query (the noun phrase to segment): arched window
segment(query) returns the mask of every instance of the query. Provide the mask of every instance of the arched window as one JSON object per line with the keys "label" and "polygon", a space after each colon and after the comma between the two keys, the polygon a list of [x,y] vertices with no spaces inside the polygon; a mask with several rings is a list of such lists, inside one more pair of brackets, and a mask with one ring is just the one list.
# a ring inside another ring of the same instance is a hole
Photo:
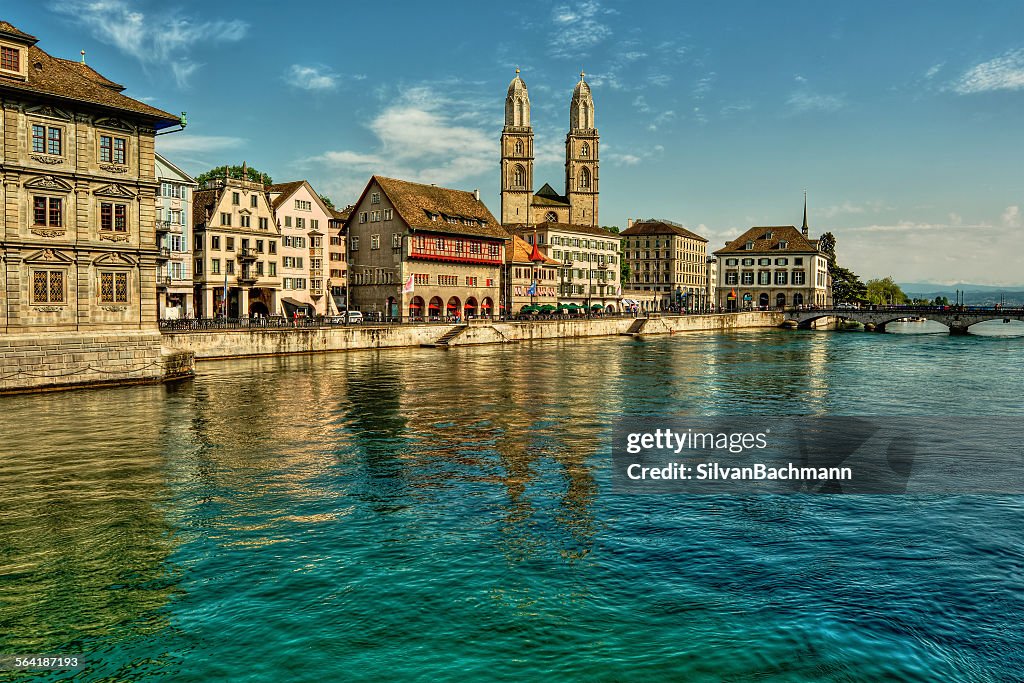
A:
{"label": "arched window", "polygon": [[516,98],[515,104],[516,116],[515,125],[521,126],[525,125],[524,104],[523,100],[520,98]]}
{"label": "arched window", "polygon": [[591,187],[591,179],[589,170],[585,166],[581,170],[579,178],[579,188],[584,189]]}
{"label": "arched window", "polygon": [[586,158],[590,157],[590,148],[588,143],[584,142],[582,145],[580,153],[581,157]]}
{"label": "arched window", "polygon": [[553,211],[549,211],[544,218],[546,222],[554,223],[558,223],[558,218],[557,213]]}
{"label": "arched window", "polygon": [[513,170],[512,186],[516,188],[524,188],[526,183],[525,174],[525,169],[520,165],[516,165]]}
{"label": "arched window", "polygon": [[524,146],[522,140],[517,139],[515,143],[515,147],[514,147],[516,155],[522,155],[524,152]]}

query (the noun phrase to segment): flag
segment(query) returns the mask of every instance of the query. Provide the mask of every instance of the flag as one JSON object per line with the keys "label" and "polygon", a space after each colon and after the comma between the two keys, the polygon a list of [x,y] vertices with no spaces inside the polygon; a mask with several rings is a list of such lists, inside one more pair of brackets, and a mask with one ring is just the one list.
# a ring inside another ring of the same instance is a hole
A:
{"label": "flag", "polygon": [[622,293],[622,288],[620,283],[618,286],[617,284],[616,295],[617,297],[621,297]]}
{"label": "flag", "polygon": [[414,292],[414,275],[410,274],[403,285],[402,294],[410,293]]}
{"label": "flag", "polygon": [[526,293],[530,296],[535,296],[537,292],[537,285],[536,281],[533,281],[530,287]]}

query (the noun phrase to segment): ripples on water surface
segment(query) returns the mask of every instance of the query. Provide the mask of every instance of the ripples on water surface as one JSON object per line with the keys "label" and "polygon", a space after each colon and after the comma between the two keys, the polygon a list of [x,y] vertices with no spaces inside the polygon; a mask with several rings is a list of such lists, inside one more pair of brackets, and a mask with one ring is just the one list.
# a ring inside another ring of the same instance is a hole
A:
{"label": "ripples on water surface", "polygon": [[88,663],[72,680],[281,681],[492,679],[554,677],[586,680],[801,681],[1018,681],[1024,679],[1024,511],[1021,497],[746,497],[626,496],[610,493],[608,425],[619,414],[979,415],[979,425],[1018,428],[1024,411],[1024,338],[754,332],[731,335],[689,335],[638,341],[622,338],[452,350],[399,350],[202,364],[198,379],[174,385],[1,398],[0,653],[81,654]]}

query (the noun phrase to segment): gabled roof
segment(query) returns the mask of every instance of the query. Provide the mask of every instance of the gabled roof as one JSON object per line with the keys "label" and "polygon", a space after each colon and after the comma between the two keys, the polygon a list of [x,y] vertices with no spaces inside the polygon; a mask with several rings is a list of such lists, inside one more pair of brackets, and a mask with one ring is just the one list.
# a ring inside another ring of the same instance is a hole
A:
{"label": "gabled roof", "polygon": [[532,233],[535,229],[542,231],[555,231],[570,232],[597,236],[602,237],[619,239],[620,235],[599,227],[580,225],[551,222],[542,222],[534,226],[528,226],[524,224],[518,224],[506,226],[509,229],[520,235],[528,233]]}
{"label": "gabled roof", "polygon": [[[512,240],[512,249],[508,250],[509,256],[512,263],[528,264],[532,263],[531,258],[533,247],[523,239],[517,235],[513,235]],[[560,262],[549,257],[544,257],[544,261],[539,262],[543,265],[551,265],[560,266]]]}
{"label": "gabled roof", "polygon": [[666,235],[676,235],[707,242],[707,239],[683,227],[662,221],[657,220],[635,222],[631,227],[620,233],[623,236]]}
{"label": "gabled roof", "polygon": [[220,189],[205,189],[192,192],[192,218],[193,226],[199,226],[206,224],[206,214],[208,209],[211,216],[216,208]]}
{"label": "gabled roof", "polygon": [[335,209],[329,209],[329,213],[330,213],[333,219],[342,221],[343,222],[347,220],[351,214],[354,209],[354,205],[350,205],[339,211]]}
{"label": "gabled roof", "polygon": [[569,206],[569,201],[565,196],[558,194],[547,182],[534,194],[533,201],[533,205],[548,206]]}
{"label": "gabled roof", "polygon": [[[739,253],[749,254],[756,253],[773,253],[781,251],[817,253],[817,242],[804,237],[799,229],[793,226],[761,226],[751,228],[719,250],[714,254]],[[752,249],[745,249],[748,242],[752,243]],[[784,249],[779,246],[783,242],[787,243]]]}
{"label": "gabled roof", "polygon": [[305,180],[299,180],[283,183],[274,184],[266,186],[266,192],[272,194],[281,193],[276,197],[272,198],[271,202],[275,211],[279,208],[293,195],[302,187],[306,186],[313,199],[325,213],[330,214],[332,210],[326,205],[309,182]]}
{"label": "gabled roof", "polygon": [[[159,152],[155,152],[155,159],[157,163],[157,168],[161,164],[165,165],[171,172],[179,176],[180,182],[190,185],[194,187],[199,184],[192,177],[170,161]],[[163,177],[158,174],[156,178],[160,179]]]}
{"label": "gabled roof", "polygon": [[103,77],[88,66],[53,57],[33,44],[28,49],[28,81],[0,74],[0,92],[9,97],[12,92],[39,95],[93,105],[122,112],[126,112],[154,119],[154,127],[161,128],[176,125],[179,121],[179,117],[121,94],[121,86]]}
{"label": "gabled roof", "polygon": [[[436,233],[455,234],[504,240],[511,238],[497,221],[481,200],[477,199],[473,192],[445,188],[373,175],[355,206],[361,205],[373,184],[378,185],[390,201],[399,217],[413,230],[422,230]],[[346,223],[351,223],[355,216],[354,212]]]}
{"label": "gabled roof", "polygon": [[34,45],[38,40],[36,37],[21,31],[8,22],[0,20],[0,34],[4,34],[23,42],[27,42]]}

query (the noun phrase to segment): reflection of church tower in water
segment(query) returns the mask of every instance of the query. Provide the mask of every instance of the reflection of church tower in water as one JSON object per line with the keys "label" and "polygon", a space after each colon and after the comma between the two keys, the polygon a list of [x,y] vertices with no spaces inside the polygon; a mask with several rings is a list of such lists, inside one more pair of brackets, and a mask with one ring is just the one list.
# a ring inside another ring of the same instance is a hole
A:
{"label": "reflection of church tower in water", "polygon": [[565,175],[564,196],[546,183],[534,193],[534,136],[530,118],[530,101],[526,85],[517,68],[515,77],[509,85],[505,105],[505,123],[501,137],[501,220],[504,225],[534,225],[545,222],[598,226],[599,158],[599,137],[595,124],[595,108],[591,90],[582,73],[573,93],[570,105],[570,123],[565,142]]}

